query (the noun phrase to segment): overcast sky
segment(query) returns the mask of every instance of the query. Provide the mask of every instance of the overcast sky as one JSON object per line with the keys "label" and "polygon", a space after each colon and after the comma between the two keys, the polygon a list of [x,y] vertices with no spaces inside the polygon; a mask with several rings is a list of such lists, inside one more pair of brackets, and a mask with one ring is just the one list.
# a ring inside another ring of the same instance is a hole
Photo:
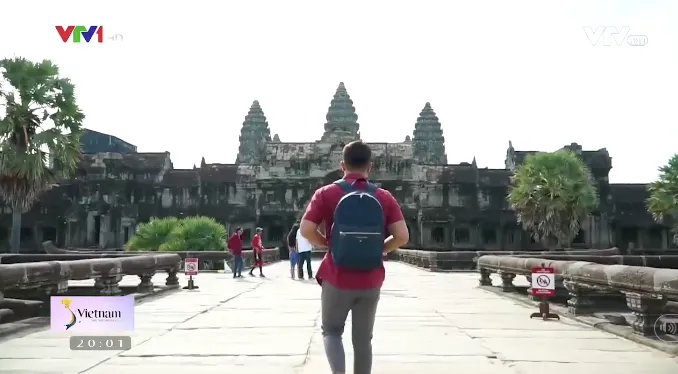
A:
{"label": "overcast sky", "polygon": [[[26,0],[3,2],[0,29],[0,56],[20,55],[31,59],[52,59],[76,85],[78,100],[87,117],[85,127],[115,135],[138,146],[141,152],[170,151],[176,168],[190,168],[204,156],[208,163],[233,163],[237,154],[239,130],[253,100],[259,99],[273,134],[278,133],[282,141],[311,142],[321,138],[326,112],[339,82],[344,81],[357,110],[363,140],[374,142],[399,142],[412,133],[417,116],[428,100],[443,124],[449,163],[470,162],[475,155],[479,166],[502,169],[509,139],[517,150],[554,150],[576,141],[588,151],[606,147],[613,158],[612,182],[647,182],[657,177],[656,169],[678,150],[678,89],[678,0],[593,1],[456,1],[448,0],[238,1],[46,1]],[[122,34],[122,41],[98,43],[63,43],[56,31],[56,25],[104,25],[104,38]],[[631,47],[623,37],[626,25],[630,35],[643,35],[648,44]],[[621,32],[615,39],[603,34],[602,26],[616,27]]]}

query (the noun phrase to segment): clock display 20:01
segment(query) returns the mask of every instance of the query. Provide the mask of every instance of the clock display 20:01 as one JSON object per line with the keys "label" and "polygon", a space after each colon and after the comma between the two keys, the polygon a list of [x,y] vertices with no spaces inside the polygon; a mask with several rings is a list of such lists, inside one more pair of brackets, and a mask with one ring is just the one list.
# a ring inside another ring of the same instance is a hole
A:
{"label": "clock display 20:01", "polygon": [[131,337],[127,336],[72,336],[70,339],[70,350],[127,350],[131,349]]}

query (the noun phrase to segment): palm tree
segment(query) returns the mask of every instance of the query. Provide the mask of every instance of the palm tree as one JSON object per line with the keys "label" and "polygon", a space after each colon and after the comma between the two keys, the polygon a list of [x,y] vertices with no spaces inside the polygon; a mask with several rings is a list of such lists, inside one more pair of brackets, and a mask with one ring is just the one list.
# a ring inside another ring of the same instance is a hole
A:
{"label": "palm tree", "polygon": [[17,57],[0,60],[0,132],[0,196],[13,210],[10,246],[13,252],[18,252],[20,247],[21,215],[31,208],[42,192],[46,190],[61,179],[71,175],[79,163],[81,124],[84,116],[75,101],[73,84],[66,78],[60,77],[58,67],[50,61],[33,62],[24,58]]}
{"label": "palm tree", "polygon": [[[675,219],[678,215],[678,153],[670,158],[668,164],[659,168],[660,174],[658,180],[652,183],[648,186],[649,196],[647,203],[648,210],[656,221],[661,223],[665,223],[671,218]],[[678,227],[673,221],[674,226],[672,229],[674,242],[678,243]]]}
{"label": "palm tree", "polygon": [[536,241],[540,241],[547,247],[551,249],[558,247],[568,247],[579,231],[581,221],[597,206],[597,194],[592,182],[592,178],[588,169],[577,155],[567,150],[562,150],[552,153],[540,153],[529,155],[516,170],[512,178],[507,199],[510,206],[517,214],[518,220],[526,230],[531,232]]}

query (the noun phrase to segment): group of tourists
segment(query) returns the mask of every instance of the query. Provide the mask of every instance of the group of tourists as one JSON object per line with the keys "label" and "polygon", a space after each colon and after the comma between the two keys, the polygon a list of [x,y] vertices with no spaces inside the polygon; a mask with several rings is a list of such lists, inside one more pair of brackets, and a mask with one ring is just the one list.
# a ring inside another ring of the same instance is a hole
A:
{"label": "group of tourists", "polygon": [[[297,272],[299,279],[304,280],[304,263],[306,266],[308,279],[313,279],[313,272],[311,262],[311,254],[313,247],[309,241],[303,237],[299,231],[300,223],[296,222],[290,231],[287,237],[289,250],[291,279],[295,279]],[[241,227],[237,227],[226,243],[229,251],[233,256],[233,278],[242,278],[242,272],[244,265],[242,256],[243,246],[242,240],[243,230]],[[264,249],[261,236],[263,232],[263,228],[257,227],[254,236],[251,241],[253,256],[253,265],[249,273],[250,276],[254,276],[254,270],[258,268],[260,277],[265,277],[263,273],[263,253]]]}
{"label": "group of tourists", "polygon": [[[242,272],[244,265],[242,257],[242,253],[243,249],[242,240],[243,229],[239,226],[229,238],[227,242],[227,246],[234,259],[233,270],[233,278],[242,278]],[[264,249],[261,236],[263,232],[263,228],[257,227],[251,242],[253,253],[253,258],[252,267],[249,273],[250,276],[254,276],[254,270],[259,267],[259,277],[265,277],[263,273],[263,253]]]}
{"label": "group of tourists", "polygon": [[[314,277],[321,287],[321,316],[324,347],[332,374],[342,374],[346,372],[345,353],[342,341],[345,323],[350,310],[352,317],[352,340],[354,351],[354,374],[370,374],[372,369],[372,338],[380,292],[385,276],[383,261],[384,255],[407,243],[410,237],[398,201],[387,191],[366,181],[372,165],[372,152],[368,145],[360,141],[354,141],[344,147],[341,165],[344,175],[342,179],[316,190],[299,224],[294,226],[287,239],[290,250],[291,277],[295,278],[295,266],[298,266],[299,279],[303,279],[303,266],[305,262],[308,275],[312,279],[310,257],[312,248],[328,249]],[[242,270],[242,230],[238,228],[227,245],[237,259],[234,268],[234,277],[239,277]],[[257,234],[252,240],[255,261],[249,275],[258,267],[263,277],[262,264],[261,228],[257,228]],[[330,230],[322,234],[319,228],[322,223]]]}

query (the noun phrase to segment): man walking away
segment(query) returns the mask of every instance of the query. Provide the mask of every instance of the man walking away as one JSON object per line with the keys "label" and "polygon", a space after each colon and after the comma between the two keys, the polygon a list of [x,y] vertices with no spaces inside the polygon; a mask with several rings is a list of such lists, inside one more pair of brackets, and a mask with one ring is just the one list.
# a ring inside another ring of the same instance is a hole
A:
{"label": "man walking away", "polygon": [[242,277],[241,273],[244,266],[242,256],[242,236],[243,230],[239,226],[227,242],[227,247],[229,251],[233,256],[234,260],[233,271],[233,278]]}
{"label": "man walking away", "polygon": [[295,222],[288,234],[287,239],[289,251],[290,265],[290,269],[291,279],[295,279],[296,275],[296,267],[298,263],[299,258],[296,247],[297,246],[296,242],[296,238],[299,227],[299,222]]}
{"label": "man walking away", "polygon": [[263,270],[263,249],[262,240],[261,236],[263,232],[263,229],[259,227],[256,228],[256,233],[252,239],[251,243],[252,247],[253,255],[253,265],[249,273],[250,276],[254,276],[253,272],[257,266],[259,269],[260,277],[264,277]]}
{"label": "man walking away", "polygon": [[299,256],[299,262],[298,267],[299,275],[299,279],[304,280],[304,272],[303,268],[305,262],[308,275],[308,279],[313,279],[311,260],[311,256],[313,245],[301,234],[301,230],[298,230],[296,238],[297,245],[297,249]]}
{"label": "man walking away", "polygon": [[[346,372],[342,336],[348,312],[352,314],[352,340],[354,351],[354,374],[370,374],[372,365],[372,336],[380,290],[385,277],[383,255],[408,242],[409,234],[398,203],[390,193],[366,181],[371,168],[371,149],[359,140],[344,146],[341,165],[344,175],[342,179],[319,189],[314,193],[300,225],[300,232],[312,245],[329,249],[318,270],[317,279],[322,288],[321,299],[322,329],[326,354],[333,374],[342,374]],[[321,223],[325,224],[327,237],[316,230]]]}

